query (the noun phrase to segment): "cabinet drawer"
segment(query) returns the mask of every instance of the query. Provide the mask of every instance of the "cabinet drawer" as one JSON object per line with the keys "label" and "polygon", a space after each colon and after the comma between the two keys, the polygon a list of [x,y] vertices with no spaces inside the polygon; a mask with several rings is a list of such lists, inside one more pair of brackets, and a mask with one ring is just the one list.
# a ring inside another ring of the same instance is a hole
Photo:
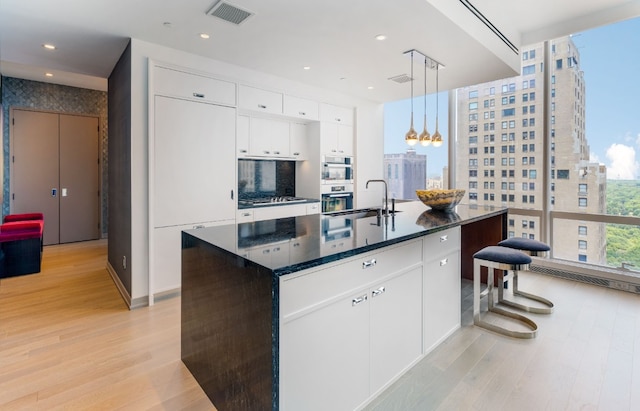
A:
{"label": "cabinet drawer", "polygon": [[333,266],[318,270],[311,269],[298,275],[294,275],[281,277],[280,298],[280,315],[284,320],[288,316],[319,304],[366,287],[387,276],[418,264],[422,264],[422,240],[415,240],[408,243],[378,251],[364,254],[344,260],[344,262]]}
{"label": "cabinet drawer", "polygon": [[284,114],[291,117],[310,120],[319,120],[319,105],[317,102],[310,100],[296,97],[285,95],[283,109]]}
{"label": "cabinet drawer", "polygon": [[219,80],[204,76],[162,67],[155,67],[154,73],[153,86],[156,94],[184,98],[193,100],[210,102],[233,106],[236,106],[235,84],[230,82]]}
{"label": "cabinet drawer", "polygon": [[313,203],[309,204],[306,205],[306,214],[308,215],[315,214],[319,214],[320,212],[320,204],[318,201],[317,203]]}
{"label": "cabinet drawer", "polygon": [[353,125],[354,121],[354,113],[352,108],[341,107],[328,104],[321,104],[320,109],[320,120],[323,121],[347,125]]}
{"label": "cabinet drawer", "polygon": [[253,210],[249,209],[245,209],[241,210],[237,210],[236,215],[236,219],[237,223],[250,222],[254,221],[254,214]]}
{"label": "cabinet drawer", "polygon": [[460,227],[454,227],[449,229],[437,232],[424,237],[424,241],[425,249],[428,254],[428,257],[433,258],[447,254],[455,250],[460,250]]}
{"label": "cabinet drawer", "polygon": [[243,109],[250,110],[256,112],[260,112],[276,114],[282,114],[283,110],[283,94],[275,92],[260,89],[244,85],[239,85],[239,107]]}

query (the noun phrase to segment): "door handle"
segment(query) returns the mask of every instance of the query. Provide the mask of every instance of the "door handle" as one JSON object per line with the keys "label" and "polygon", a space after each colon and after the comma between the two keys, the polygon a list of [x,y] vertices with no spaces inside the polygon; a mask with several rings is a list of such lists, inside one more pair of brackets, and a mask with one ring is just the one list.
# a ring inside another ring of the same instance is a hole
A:
{"label": "door handle", "polygon": [[56,197],[57,195],[57,190],[56,188],[52,188],[51,191],[51,195],[52,197]]}
{"label": "door handle", "polygon": [[68,196],[67,195],[67,188],[62,188],[61,196],[64,197]]}
{"label": "door handle", "polygon": [[364,295],[352,299],[352,306],[355,306],[366,301],[367,299],[367,294],[364,294]]}
{"label": "door handle", "polygon": [[384,286],[379,287],[379,288],[372,291],[372,298],[380,295],[384,293],[385,293],[386,289]]}

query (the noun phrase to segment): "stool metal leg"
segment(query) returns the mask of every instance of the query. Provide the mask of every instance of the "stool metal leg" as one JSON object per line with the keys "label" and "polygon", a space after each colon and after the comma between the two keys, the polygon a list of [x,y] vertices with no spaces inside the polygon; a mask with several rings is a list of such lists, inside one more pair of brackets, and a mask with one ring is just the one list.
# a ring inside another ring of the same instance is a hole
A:
{"label": "stool metal leg", "polygon": [[[537,333],[537,324],[528,318],[519,314],[504,310],[494,306],[493,285],[494,269],[504,269],[501,265],[487,260],[474,259],[474,324],[483,328],[508,336],[516,338],[527,339],[536,337]],[[480,312],[480,302],[481,298],[480,285],[481,269],[482,265],[488,267],[487,293],[488,303],[488,311],[511,318],[524,324],[529,327],[532,331],[514,331],[488,322],[482,319]]]}
{"label": "stool metal leg", "polygon": [[521,296],[542,303],[548,307],[532,307],[510,300],[504,298],[504,281],[501,282],[499,292],[499,303],[528,312],[542,314],[549,314],[553,312],[554,304],[550,301],[544,298],[527,292],[521,291],[518,288],[518,271],[514,269],[512,277],[513,288],[512,292],[514,296]]}

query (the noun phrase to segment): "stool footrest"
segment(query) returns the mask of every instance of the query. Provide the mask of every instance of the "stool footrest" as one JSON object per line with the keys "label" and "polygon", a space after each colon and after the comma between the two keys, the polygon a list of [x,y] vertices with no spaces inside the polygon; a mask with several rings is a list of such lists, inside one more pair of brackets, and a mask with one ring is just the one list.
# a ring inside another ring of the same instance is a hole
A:
{"label": "stool footrest", "polygon": [[530,319],[524,316],[494,306],[489,309],[489,311],[500,315],[505,316],[520,322],[530,328],[532,331],[517,331],[508,329],[488,322],[482,319],[480,315],[476,314],[474,317],[474,324],[481,327],[510,337],[524,339],[531,339],[536,337],[538,328],[536,323]]}
{"label": "stool footrest", "polygon": [[529,306],[510,300],[500,297],[498,303],[502,304],[531,313],[542,314],[550,314],[553,312],[554,304],[550,301],[542,297],[538,296],[525,292],[513,289],[513,295],[525,297],[531,300],[537,301],[547,306],[548,307],[533,307]]}

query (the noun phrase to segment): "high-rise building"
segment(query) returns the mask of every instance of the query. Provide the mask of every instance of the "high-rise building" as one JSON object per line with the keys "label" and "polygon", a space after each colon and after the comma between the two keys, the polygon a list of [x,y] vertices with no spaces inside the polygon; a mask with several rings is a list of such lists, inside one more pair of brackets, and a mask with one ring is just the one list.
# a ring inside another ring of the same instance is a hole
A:
{"label": "high-rise building", "polygon": [[[544,43],[521,49],[522,67],[520,76],[463,88],[457,90],[458,134],[456,176],[456,187],[467,189],[469,203],[505,206],[516,209],[542,210],[545,189],[542,185],[543,159],[548,154],[550,161],[550,192],[549,201],[551,210],[576,213],[604,213],[606,209],[606,167],[589,161],[590,152],[585,133],[585,87],[584,74],[581,70],[579,52],[569,36],[550,42],[550,85],[549,115],[545,116]],[[606,229],[604,224],[582,221],[554,219],[552,227],[554,257],[598,264],[606,264]],[[508,217],[508,235],[539,239],[540,218],[520,214],[515,209]],[[546,118],[550,145],[547,151],[543,144],[544,122]]]}
{"label": "high-rise building", "polygon": [[383,161],[385,173],[385,179],[388,185],[388,190],[389,198],[404,199],[417,199],[415,191],[418,189],[425,189],[427,184],[426,174],[427,166],[427,156],[423,154],[417,154],[415,149],[409,148],[406,153],[394,154],[385,154]]}

